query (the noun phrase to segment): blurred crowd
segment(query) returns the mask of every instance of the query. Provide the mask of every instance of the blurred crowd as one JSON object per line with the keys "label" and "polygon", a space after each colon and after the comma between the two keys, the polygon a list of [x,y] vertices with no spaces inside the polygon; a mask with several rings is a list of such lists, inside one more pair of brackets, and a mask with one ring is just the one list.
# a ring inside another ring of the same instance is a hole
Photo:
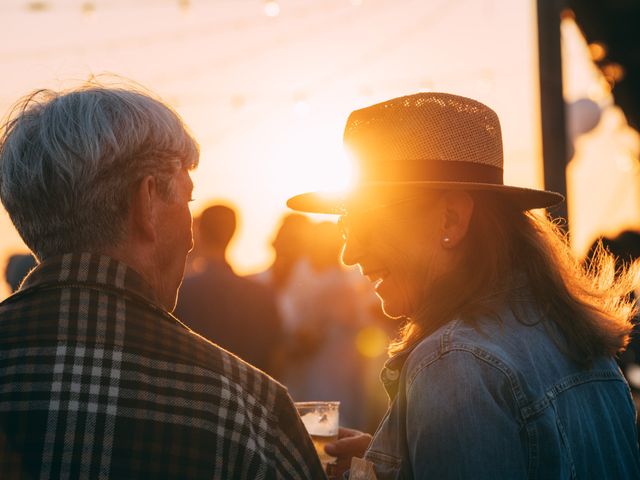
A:
{"label": "blurred crowd", "polygon": [[197,332],[266,372],[284,384],[295,401],[340,401],[341,423],[364,429],[375,429],[386,409],[386,396],[379,386],[378,376],[386,356],[386,345],[393,334],[391,321],[383,315],[370,283],[355,270],[345,268],[340,261],[342,241],[337,224],[328,221],[316,222],[301,214],[288,214],[282,218],[273,238],[274,261],[266,270],[246,277],[237,276],[228,260],[228,247],[237,229],[237,212],[228,205],[210,205],[194,221],[195,246],[189,257],[185,279],[181,287],[175,315]]}
{"label": "blurred crowd", "polygon": [[[233,207],[217,204],[206,208],[194,220],[194,248],[188,257],[184,281],[181,287],[175,315],[196,332],[267,373],[285,385],[294,401],[340,401],[341,423],[366,431],[374,431],[387,408],[387,398],[379,383],[379,374],[387,357],[387,345],[396,333],[398,325],[382,314],[371,284],[355,270],[347,268],[340,261],[342,241],[337,224],[329,221],[315,222],[305,215],[294,213],[284,215],[273,233],[274,262],[264,271],[248,276],[237,275],[228,260],[228,248],[236,232],[237,214]],[[603,236],[595,240],[584,261],[585,269],[601,247],[614,254],[620,267],[640,257],[640,232],[625,231],[612,238]],[[640,339],[636,325],[636,334],[618,362],[630,385],[636,404],[640,408]],[[10,255],[5,270],[5,280],[13,293],[18,289],[22,280],[37,264],[31,253]]]}
{"label": "blurred crowd", "polygon": [[[315,222],[304,215],[293,213],[284,216],[275,230],[272,245],[275,254],[273,262],[267,270],[245,277],[236,274],[228,259],[228,248],[236,231],[238,212],[226,205],[211,205],[194,219],[194,248],[189,256],[175,312],[175,316],[196,332],[267,373],[285,385],[294,401],[340,401],[341,423],[368,431],[375,430],[387,407],[387,397],[379,382],[379,374],[387,357],[386,349],[398,326],[383,314],[371,285],[357,270],[346,268],[340,260],[342,241],[337,224],[327,221]],[[32,254],[12,254],[7,263],[5,278],[12,292],[18,289],[22,280],[37,263]]]}
{"label": "blurred crowd", "polygon": [[[267,373],[285,385],[294,401],[340,401],[341,423],[368,431],[374,431],[387,408],[387,397],[379,382],[379,374],[387,357],[387,346],[398,326],[383,314],[371,285],[357,270],[346,268],[340,260],[342,241],[337,224],[327,221],[315,222],[304,215],[293,213],[284,216],[275,230],[272,245],[275,257],[268,269],[249,276],[238,276],[227,259],[229,246],[236,231],[238,213],[231,206],[215,204],[206,208],[194,220],[194,248],[189,256],[175,312],[175,316],[196,332]],[[12,292],[16,291],[24,278],[37,263],[31,254],[11,254],[6,267],[5,278]]]}
{"label": "blurred crowd", "polygon": [[[337,224],[329,221],[315,222],[305,215],[294,213],[286,214],[275,229],[271,245],[274,251],[273,263],[264,271],[248,276],[237,275],[228,260],[228,249],[237,228],[237,211],[228,205],[216,204],[205,208],[194,220],[194,247],[187,260],[185,278],[181,287],[175,315],[196,332],[267,373],[285,385],[294,401],[340,401],[341,423],[366,431],[374,431],[387,408],[387,398],[379,383],[379,374],[387,357],[387,346],[396,333],[399,325],[382,314],[371,284],[354,269],[346,268],[340,261],[342,241]],[[598,237],[583,260],[586,269],[600,248],[615,254],[619,268],[640,257],[640,232],[625,231],[614,237]],[[636,405],[640,408],[640,337],[637,325],[628,348],[618,357],[618,362],[629,383]],[[22,280],[37,264],[32,254],[22,253],[9,256],[4,277],[12,292],[17,291]]]}
{"label": "blurred crowd", "polygon": [[[379,373],[387,357],[386,348],[397,327],[382,313],[370,283],[355,270],[345,268],[339,259],[342,241],[337,224],[328,221],[316,222],[301,214],[286,214],[275,230],[272,243],[275,258],[267,270],[245,277],[236,274],[228,259],[228,249],[236,230],[238,216],[234,208],[224,205],[211,205],[194,219],[194,248],[189,257],[175,312],[176,317],[206,338],[261,369],[285,385],[294,401],[339,400],[341,423],[370,431],[374,430],[387,408],[387,397],[379,385]],[[36,263],[31,255],[13,255],[5,272],[12,290],[16,290],[21,280]]]}

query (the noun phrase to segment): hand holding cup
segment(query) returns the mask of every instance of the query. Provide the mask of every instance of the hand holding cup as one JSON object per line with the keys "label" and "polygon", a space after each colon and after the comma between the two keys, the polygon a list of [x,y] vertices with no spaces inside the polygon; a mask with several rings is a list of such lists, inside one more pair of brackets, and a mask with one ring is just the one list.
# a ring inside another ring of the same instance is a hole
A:
{"label": "hand holding cup", "polygon": [[344,472],[350,468],[352,457],[363,457],[372,439],[371,435],[357,430],[340,427],[338,433],[338,439],[334,441],[330,442],[325,445],[325,452],[333,457],[337,457],[336,462],[335,474],[337,479],[341,479]]}

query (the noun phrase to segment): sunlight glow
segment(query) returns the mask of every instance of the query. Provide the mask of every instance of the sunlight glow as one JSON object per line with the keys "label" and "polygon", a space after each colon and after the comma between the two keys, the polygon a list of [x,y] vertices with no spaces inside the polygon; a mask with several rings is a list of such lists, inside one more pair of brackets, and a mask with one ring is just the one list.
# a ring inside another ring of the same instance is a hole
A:
{"label": "sunlight glow", "polygon": [[628,173],[637,173],[640,168],[637,160],[631,156],[627,155],[619,154],[615,156],[615,163],[617,167],[621,172]]}
{"label": "sunlight glow", "polygon": [[337,138],[331,142],[323,141],[323,137],[313,125],[308,125],[303,128],[298,128],[291,132],[287,141],[276,147],[270,162],[274,167],[271,187],[273,191],[289,195],[309,191],[327,190],[334,191],[341,191],[351,187],[353,180],[353,165],[341,144],[341,139]]}
{"label": "sunlight glow", "polygon": [[378,327],[373,325],[362,328],[358,333],[355,340],[356,347],[359,353],[365,357],[370,358],[377,358],[385,353],[390,340],[385,331]]}
{"label": "sunlight glow", "polygon": [[[532,0],[495,0],[476,2],[414,2],[400,9],[395,2],[283,0],[261,0],[257,2],[184,0],[129,2],[122,0],[4,0],[0,26],[6,38],[20,38],[20,42],[4,42],[0,47],[4,67],[0,108],[4,115],[16,99],[36,88],[70,88],[91,75],[112,72],[134,80],[162,97],[178,110],[201,144],[201,166],[192,174],[196,185],[195,211],[212,201],[229,201],[236,205],[243,218],[230,260],[239,273],[252,273],[266,266],[272,255],[269,243],[280,216],[289,212],[284,204],[289,197],[303,192],[346,188],[354,183],[356,173],[342,146],[342,130],[349,112],[393,97],[423,91],[445,91],[477,98],[495,109],[502,121],[506,183],[535,187],[542,186],[538,130],[538,97],[535,4]],[[588,244],[594,231],[635,223],[637,167],[628,157],[639,148],[637,135],[605,121],[613,116],[611,86],[592,63],[592,55],[601,56],[606,45],[587,46],[574,23],[563,22],[563,43],[572,62],[563,66],[569,103],[587,97],[608,111],[596,129],[578,143],[597,142],[584,148],[592,153],[574,180],[585,186],[571,194],[573,248]],[[6,213],[0,208],[0,267],[6,254],[26,249]],[[617,79],[623,72],[614,66],[609,73]],[[441,42],[444,48],[423,48]]]}

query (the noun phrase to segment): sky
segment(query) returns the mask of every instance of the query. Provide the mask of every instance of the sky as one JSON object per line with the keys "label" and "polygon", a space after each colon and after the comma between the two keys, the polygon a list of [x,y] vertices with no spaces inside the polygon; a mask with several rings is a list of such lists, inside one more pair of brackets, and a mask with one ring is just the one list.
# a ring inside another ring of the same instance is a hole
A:
{"label": "sky", "polygon": [[[391,98],[421,91],[443,91],[475,98],[495,109],[501,119],[505,151],[505,183],[540,188],[542,184],[535,16],[534,0],[204,0],[77,1],[73,0],[3,0],[0,9],[0,72],[0,113],[4,115],[18,98],[37,88],[65,89],[75,86],[92,77],[112,81],[114,75],[132,80],[157,93],[180,113],[201,144],[201,164],[194,174],[194,214],[215,200],[237,207],[241,222],[228,257],[238,273],[252,273],[267,267],[273,256],[269,245],[290,196],[305,191],[346,186],[350,168],[341,148],[342,130],[351,110]],[[576,26],[566,21],[563,27],[565,90],[569,102],[587,97],[602,109],[602,119],[595,129],[578,139],[576,155],[569,168],[571,237],[576,252],[582,253],[597,233],[637,224],[637,134],[628,128],[589,59],[585,44]],[[5,211],[0,211],[0,258],[24,248]]]}

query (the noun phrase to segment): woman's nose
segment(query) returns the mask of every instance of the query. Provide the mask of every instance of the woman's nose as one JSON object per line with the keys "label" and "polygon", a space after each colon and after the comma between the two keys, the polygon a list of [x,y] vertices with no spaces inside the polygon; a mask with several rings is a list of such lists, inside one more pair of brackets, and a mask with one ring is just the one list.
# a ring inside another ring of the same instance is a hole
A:
{"label": "woman's nose", "polygon": [[344,243],[342,250],[341,258],[344,265],[348,266],[352,266],[358,263],[361,258],[364,254],[362,246],[354,236],[348,236]]}

